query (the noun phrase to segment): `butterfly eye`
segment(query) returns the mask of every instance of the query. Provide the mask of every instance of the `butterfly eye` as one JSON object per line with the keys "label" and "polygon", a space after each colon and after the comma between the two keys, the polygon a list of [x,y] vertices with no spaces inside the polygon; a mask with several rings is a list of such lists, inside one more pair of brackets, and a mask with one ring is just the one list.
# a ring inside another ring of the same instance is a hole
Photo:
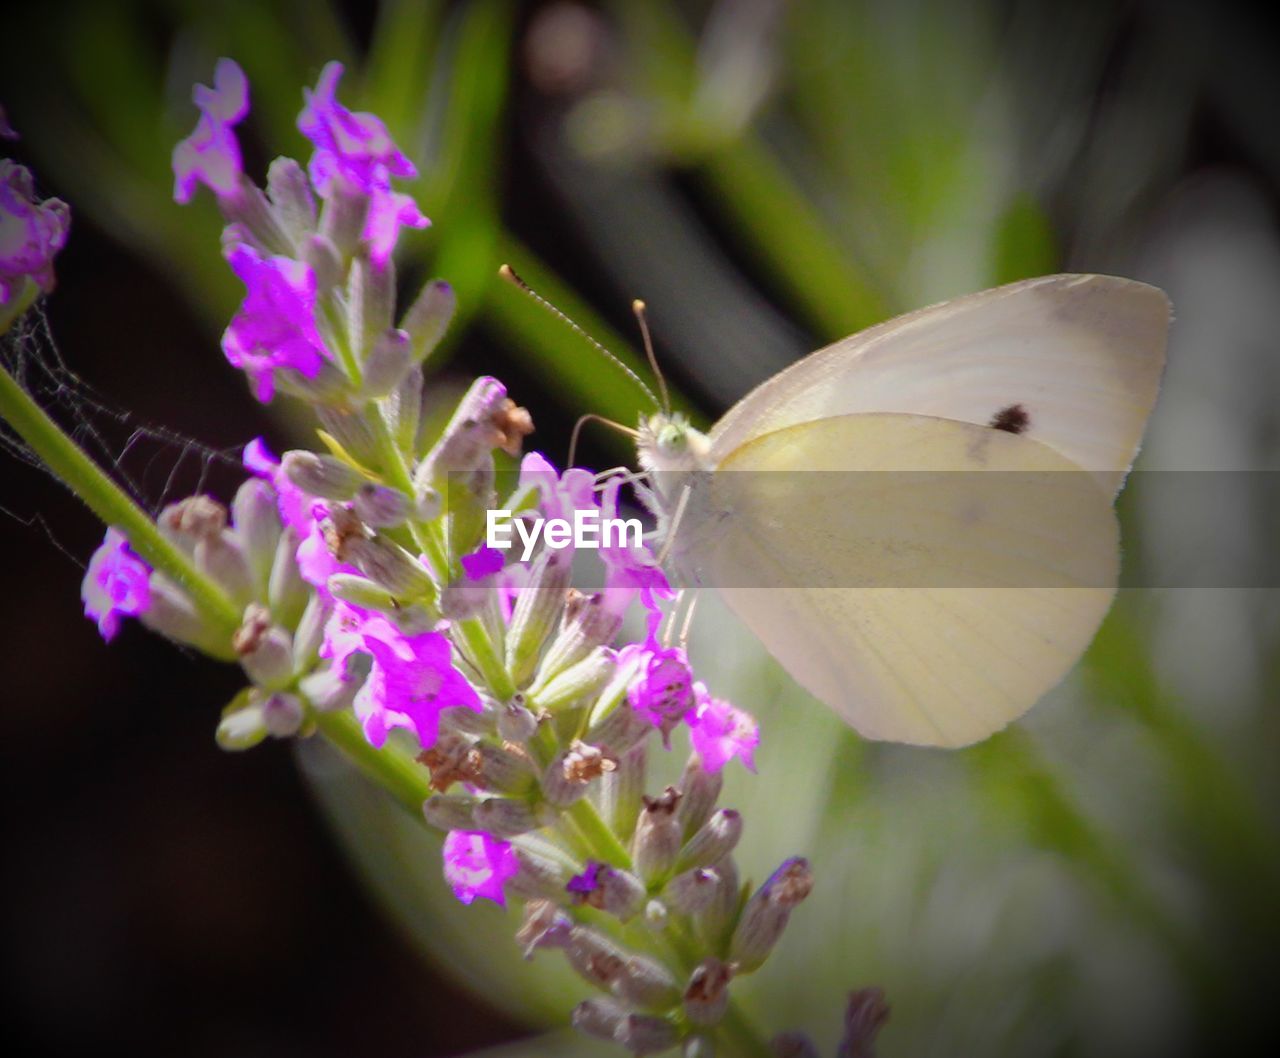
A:
{"label": "butterfly eye", "polygon": [[687,445],[687,432],[677,423],[667,423],[660,428],[657,438],[657,444],[664,452],[671,452],[682,451]]}

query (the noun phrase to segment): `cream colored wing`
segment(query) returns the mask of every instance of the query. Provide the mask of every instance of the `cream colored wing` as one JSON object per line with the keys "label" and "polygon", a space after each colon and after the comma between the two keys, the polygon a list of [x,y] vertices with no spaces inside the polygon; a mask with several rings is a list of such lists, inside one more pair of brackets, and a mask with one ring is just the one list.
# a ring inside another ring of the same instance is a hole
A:
{"label": "cream colored wing", "polygon": [[928,415],[990,426],[1001,415],[1006,428],[1045,443],[1081,467],[1094,472],[1112,495],[1118,490],[1134,458],[1156,395],[1164,361],[1171,306],[1161,290],[1135,281],[1101,275],[1056,275],[1024,281],[945,302],[886,322],[813,353],[751,392],[725,415],[711,433],[713,461],[718,463],[751,438],[799,423],[858,412],[898,412]]}
{"label": "cream colored wing", "polygon": [[1118,530],[1108,493],[1090,476],[1038,441],[970,423],[902,414],[858,414],[807,423],[764,435],[736,450],[715,473],[700,480],[675,546],[688,578],[720,591],[727,603],[796,680],[867,738],[952,747],[979,741],[1023,714],[1072,667],[1091,640],[1111,603],[1119,571]]}

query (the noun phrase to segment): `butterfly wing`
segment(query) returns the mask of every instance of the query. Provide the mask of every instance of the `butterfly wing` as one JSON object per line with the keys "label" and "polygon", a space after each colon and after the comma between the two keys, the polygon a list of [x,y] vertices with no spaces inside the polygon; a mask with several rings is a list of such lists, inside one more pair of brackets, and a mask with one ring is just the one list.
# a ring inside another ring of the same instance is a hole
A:
{"label": "butterfly wing", "polygon": [[773,431],[737,448],[714,473],[700,480],[676,546],[688,578],[719,590],[727,603],[796,680],[867,738],[957,747],[980,740],[1017,718],[1063,677],[1088,645],[1111,603],[1118,574],[1118,530],[1108,491],[1044,443],[987,427],[924,416],[883,413],[839,416]]}
{"label": "butterfly wing", "polygon": [[813,353],[754,390],[726,414],[711,433],[712,459],[717,464],[750,439],[796,424],[858,412],[903,412],[989,425],[1003,413],[1007,428],[1046,444],[1077,465],[1095,473],[1112,495],[1118,490],[1134,458],[1159,385],[1170,315],[1169,301],[1159,289],[1123,278],[1097,275],[1057,275],[1023,281],[942,303],[881,324]]}

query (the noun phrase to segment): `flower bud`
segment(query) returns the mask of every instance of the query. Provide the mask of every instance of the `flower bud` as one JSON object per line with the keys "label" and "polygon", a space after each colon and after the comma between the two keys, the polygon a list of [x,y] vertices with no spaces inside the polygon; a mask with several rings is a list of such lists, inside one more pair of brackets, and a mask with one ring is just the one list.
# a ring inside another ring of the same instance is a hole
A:
{"label": "flower bud", "polygon": [[400,599],[435,599],[435,586],[424,566],[400,546],[381,536],[372,538],[357,535],[348,538],[343,542],[341,558],[354,564],[370,579]]}
{"label": "flower bud", "polygon": [[500,838],[507,839],[538,829],[542,822],[526,802],[500,797],[493,797],[484,800],[476,805],[473,813],[476,827]]}
{"label": "flower bud", "polygon": [[315,229],[316,221],[316,208],[308,177],[300,165],[292,159],[278,156],[269,166],[267,174],[267,193],[277,224],[290,241],[295,252]]}
{"label": "flower bud", "polygon": [[560,631],[552,641],[540,669],[540,678],[544,680],[554,677],[565,669],[579,661],[596,648],[613,642],[621,626],[622,618],[605,607],[603,593],[585,595],[571,589],[567,594]]}
{"label": "flower bud", "polygon": [[401,326],[410,335],[412,359],[416,363],[420,363],[434,350],[446,332],[456,307],[456,297],[450,284],[442,280],[434,280],[427,283],[401,319]]}
{"label": "flower bud", "polygon": [[[363,365],[367,383],[369,364],[378,338],[392,329],[395,294],[395,269],[389,262],[383,267],[376,266],[365,252],[359,252],[351,262],[346,300],[348,315],[348,332],[352,346]],[[386,390],[374,391],[366,389],[366,395],[372,398],[384,396],[390,386]],[[407,334],[404,339],[405,346],[404,367],[408,366]]]}
{"label": "flower bud", "polygon": [[299,541],[296,531],[288,526],[281,534],[273,560],[268,582],[267,598],[276,621],[287,628],[294,627],[301,617],[309,600],[315,597],[301,575],[296,558]]}
{"label": "flower bud", "polygon": [[163,575],[153,572],[148,581],[150,600],[148,608],[138,616],[145,626],[176,642],[196,647],[205,653],[222,660],[234,660],[236,656],[228,636],[208,623],[202,613],[196,610],[189,597]]}
{"label": "flower bud", "polygon": [[326,588],[333,597],[363,609],[376,611],[387,614],[393,614],[401,609],[401,603],[395,595],[366,577],[355,574],[337,573],[331,575],[326,582]]}
{"label": "flower bud", "polygon": [[669,970],[654,959],[641,955],[632,955],[626,959],[621,972],[612,987],[614,994],[629,1005],[643,1010],[660,1011],[669,1009],[680,1001],[680,990],[678,982]]}
{"label": "flower bud", "polygon": [[157,520],[157,525],[163,535],[189,554],[193,554],[195,546],[199,540],[218,535],[227,526],[228,514],[226,507],[206,495],[197,495],[164,507]]}
{"label": "flower bud", "polygon": [[372,667],[372,659],[368,654],[357,652],[348,656],[343,666],[327,665],[310,673],[299,681],[299,690],[315,710],[321,713],[334,712],[351,707],[355,697],[367,679]]}
{"label": "flower bud", "polygon": [[366,525],[376,529],[393,528],[402,524],[409,515],[411,502],[400,490],[367,482],[356,492],[353,502],[354,511]]}
{"label": "flower bud", "polygon": [[411,350],[408,336],[404,331],[389,329],[384,331],[374,340],[364,363],[361,392],[367,399],[381,399],[393,392],[412,365],[410,360]]}
{"label": "flower bud", "polygon": [[319,232],[330,240],[342,260],[350,259],[358,246],[365,226],[370,204],[370,196],[339,180],[333,182],[330,193],[323,203],[319,220]]}
{"label": "flower bud", "polygon": [[516,796],[523,796],[532,790],[536,781],[535,767],[527,752],[517,744],[507,743],[500,746],[488,741],[480,741],[473,746],[471,751],[478,783],[488,790]]}
{"label": "flower bud", "polygon": [[[615,707],[608,711],[600,710],[599,706],[613,696],[619,688],[625,689],[624,683],[615,675],[601,692],[592,712],[585,740],[604,747],[612,755],[620,759],[626,754],[643,743],[643,739],[654,728],[623,701],[615,701]],[[627,820],[626,829],[630,830],[632,820]]]}
{"label": "flower bud", "polygon": [[229,530],[224,529],[220,533],[203,537],[196,542],[193,556],[196,568],[219,584],[236,603],[242,606],[246,605],[255,598],[253,579],[243,547],[237,536]]}
{"label": "flower bud", "polygon": [[602,1040],[613,1041],[615,1032],[619,1030],[628,1015],[626,1008],[613,999],[597,997],[583,1001],[574,1008],[571,1017],[571,1024],[577,1030],[589,1036]]}
{"label": "flower bud", "polygon": [[423,375],[421,367],[414,365],[408,370],[385,400],[383,409],[397,446],[402,451],[415,454],[418,450],[417,441],[421,412],[423,388]]}
{"label": "flower bud", "polygon": [[282,455],[281,470],[292,483],[310,495],[334,501],[345,501],[351,499],[366,480],[362,474],[344,462],[332,456],[319,454],[305,450],[291,450]]}
{"label": "flower bud", "polygon": [[728,1003],[728,986],[733,974],[731,967],[714,957],[707,957],[693,970],[683,995],[684,1010],[690,1021],[695,1025],[708,1026],[717,1024],[725,1013]]}
{"label": "flower bud", "polygon": [[674,1047],[679,1039],[679,1034],[675,1026],[669,1021],[655,1016],[642,1014],[628,1014],[615,1030],[614,1040],[632,1052],[641,1055],[655,1054]]}
{"label": "flower bud", "polygon": [[370,466],[379,464],[378,443],[371,427],[363,415],[332,407],[321,405],[315,409],[317,417],[325,431],[338,443],[345,452],[362,465]]}
{"label": "flower bud", "polygon": [[576,664],[562,671],[544,683],[540,679],[529,691],[530,698],[534,700],[539,708],[551,713],[570,707],[593,695],[602,688],[616,669],[616,661],[611,651],[603,647],[599,647]]}
{"label": "flower bud", "polygon": [[678,813],[686,840],[692,836],[708,820],[722,791],[723,779],[721,772],[708,772],[703,765],[701,758],[695,753],[690,755],[679,783],[682,799]]}
{"label": "flower bud", "polygon": [[563,610],[572,570],[571,554],[567,551],[545,550],[535,561],[531,570],[529,583],[518,591],[506,641],[507,645],[506,663],[516,686],[526,687],[535,673],[544,643],[552,633],[557,619]]}
{"label": "flower bud", "polygon": [[561,902],[565,895],[565,888],[570,878],[570,869],[550,850],[544,852],[534,845],[534,839],[526,838],[514,848],[519,865],[519,871],[507,884],[507,891],[527,899],[544,899]]}
{"label": "flower bud", "polygon": [[721,809],[713,814],[682,850],[675,869],[680,870],[703,866],[713,865],[733,851],[739,842],[743,827],[742,816],[737,810]]}
{"label": "flower bud", "polygon": [[426,800],[423,805],[423,813],[427,823],[442,830],[458,830],[471,831],[477,828],[474,818],[474,809],[479,802],[479,798],[469,796],[436,794]]}
{"label": "flower bud", "polygon": [[251,688],[243,688],[224,709],[215,733],[216,742],[223,750],[238,751],[251,748],[267,737],[268,732],[263,715],[261,698]]}
{"label": "flower bud", "polygon": [[588,982],[604,990],[609,990],[623,973],[628,954],[602,933],[588,926],[577,925],[571,929],[566,950],[568,960],[573,968]]}
{"label": "flower bud", "polygon": [[419,464],[414,477],[415,493],[421,493],[431,488],[444,492],[449,484],[449,475],[464,476],[468,473],[493,467],[491,453],[501,438],[492,420],[506,398],[506,388],[494,378],[482,377],[477,379],[462,398],[437,442]]}
{"label": "flower bud", "polygon": [[584,795],[590,782],[615,768],[615,762],[603,754],[599,748],[575,740],[569,748],[558,753],[545,770],[542,780],[543,795],[548,802],[560,808],[568,807]]}
{"label": "flower bud", "polygon": [[231,751],[250,750],[267,737],[266,720],[262,714],[262,702],[252,702],[236,707],[236,703],[240,700],[238,696],[225,710],[214,735],[220,747]]}
{"label": "flower bud", "polygon": [[286,254],[292,252],[293,248],[290,238],[280,226],[271,204],[261,189],[243,172],[238,179],[238,186],[234,194],[217,196],[219,208],[230,225],[251,236],[249,242],[267,254]]}
{"label": "flower bud", "polygon": [[239,538],[252,575],[255,597],[267,598],[270,575],[282,529],[278,514],[274,491],[268,483],[258,478],[249,478],[240,486],[232,503],[234,531]]}
{"label": "flower bud", "polygon": [[440,713],[441,731],[470,737],[492,735],[495,727],[498,708],[492,700],[481,689],[480,694],[483,709],[478,713],[468,708],[447,708]]}
{"label": "flower bud", "polygon": [[791,910],[807,896],[812,888],[813,878],[807,861],[802,858],[793,858],[783,863],[747,902],[736,926],[730,944],[730,956],[744,972],[754,971],[765,961],[785,929]]}
{"label": "flower bud", "polygon": [[334,290],[341,280],[343,272],[341,256],[337,248],[327,236],[317,233],[311,233],[302,236],[300,257],[312,270],[316,280],[317,292],[323,296]]}
{"label": "flower bud", "polygon": [[570,879],[565,888],[576,904],[583,904],[604,911],[625,922],[636,916],[644,905],[647,894],[644,884],[631,872],[596,861],[588,861],[584,871]]}
{"label": "flower bud", "polygon": [[731,855],[721,860],[716,866],[715,871],[719,879],[714,897],[703,911],[694,917],[697,932],[705,947],[714,950],[720,950],[737,920],[742,899],[741,886],[737,864]]}
{"label": "flower bud", "polygon": [[523,696],[518,694],[511,701],[497,709],[497,730],[500,738],[505,742],[525,743],[537,732],[538,718],[523,705]]}
{"label": "flower bud", "polygon": [[716,896],[720,880],[719,874],[713,868],[697,867],[685,871],[676,875],[668,882],[663,891],[663,897],[674,911],[682,915],[693,916],[701,913],[709,908]]}
{"label": "flower bud", "polygon": [[836,1058],[874,1058],[876,1037],[889,1017],[890,1009],[886,1002],[883,990],[877,987],[867,987],[850,993],[845,1013],[845,1033],[836,1052]]}
{"label": "flower bud", "polygon": [[651,884],[666,875],[674,865],[680,850],[681,840],[680,826],[675,814],[680,797],[674,787],[668,786],[662,795],[656,798],[644,797],[633,840],[633,860],[636,871],[645,882]]}
{"label": "flower bud", "polygon": [[293,640],[295,671],[301,673],[308,671],[315,663],[324,642],[326,627],[333,610],[331,602],[320,595],[314,594],[309,597],[295,628]]}
{"label": "flower bud", "polygon": [[270,611],[266,607],[252,602],[245,610],[243,621],[232,638],[232,645],[245,672],[256,685],[268,689],[281,689],[292,681],[294,672],[293,640],[285,630],[272,623]]}
{"label": "flower bud", "polygon": [[[600,791],[601,811],[606,821],[624,842],[632,836],[636,820],[641,809],[647,770],[647,749],[644,741],[639,741],[620,756],[614,769],[602,776]],[[632,720],[631,709],[625,709],[613,714]],[[614,745],[607,740],[608,731],[601,731],[598,735],[606,745]],[[588,732],[588,738],[598,737],[594,732]],[[634,718],[640,725],[645,722]]]}
{"label": "flower bud", "polygon": [[295,695],[280,692],[276,692],[269,695],[262,704],[262,716],[264,725],[268,733],[275,738],[285,738],[294,736],[299,732],[305,715],[302,703]]}
{"label": "flower bud", "polygon": [[572,927],[572,919],[551,900],[535,899],[525,905],[522,924],[516,934],[516,941],[521,948],[525,959],[531,959],[537,948],[565,948],[569,942],[569,938]]}

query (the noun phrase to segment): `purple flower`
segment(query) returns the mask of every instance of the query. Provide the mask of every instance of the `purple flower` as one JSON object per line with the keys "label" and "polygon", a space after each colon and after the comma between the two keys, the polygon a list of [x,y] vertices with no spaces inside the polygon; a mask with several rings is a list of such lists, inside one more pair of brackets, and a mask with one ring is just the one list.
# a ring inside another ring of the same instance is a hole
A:
{"label": "purple flower", "polygon": [[460,561],[465,575],[469,581],[478,582],[501,572],[504,565],[504,557],[501,551],[487,546],[483,546],[473,553],[462,556]]}
{"label": "purple flower", "polygon": [[0,105],[0,139],[18,140],[20,137],[9,122],[4,106]]}
{"label": "purple flower", "polygon": [[519,872],[519,861],[511,844],[479,831],[454,831],[446,835],[443,846],[444,877],[462,903],[470,905],[477,897],[485,898],[505,907],[504,883]]}
{"label": "purple flower", "polygon": [[243,70],[232,59],[221,58],[215,66],[214,89],[198,84],[193,87],[193,101],[201,112],[196,127],[190,136],[176,145],[172,154],[172,166],[175,177],[174,200],[180,204],[188,203],[194,193],[197,183],[205,183],[220,199],[237,195],[242,171],[241,153],[233,127],[245,117],[249,109],[248,82]]}
{"label": "purple flower", "polygon": [[586,902],[590,895],[602,887],[601,875],[609,870],[608,865],[592,860],[588,860],[583,872],[572,877],[565,887],[566,891],[581,902]]}
{"label": "purple flower", "polygon": [[694,687],[697,703],[695,714],[690,722],[692,744],[708,772],[717,772],[734,757],[739,757],[750,772],[755,770],[754,751],[760,740],[758,725],[752,716],[725,701],[711,697],[703,684],[697,683]]}
{"label": "purple flower", "polygon": [[[604,597],[605,608],[614,614],[622,614],[634,599],[638,599],[647,612],[648,634],[653,637],[663,615],[657,599],[673,599],[675,595],[662,568],[647,545],[618,543],[613,546],[599,548],[599,554],[606,566]],[[622,475],[616,475],[606,483],[601,500],[601,521],[619,518],[619,492],[623,483]]]}
{"label": "purple flower", "polygon": [[263,438],[259,437],[248,443],[243,450],[242,464],[248,472],[270,483],[275,490],[281,521],[304,537],[310,532],[315,522],[311,515],[311,498],[282,472],[280,460],[270,451]]}
{"label": "purple flower", "polygon": [[396,244],[401,227],[426,228],[431,224],[411,196],[392,190],[388,179],[384,175],[372,192],[369,209],[362,234],[369,247],[370,259],[379,268],[383,267],[390,258]]}
{"label": "purple flower", "polygon": [[567,468],[562,476],[551,462],[538,452],[529,452],[522,459],[518,484],[520,488],[536,488],[540,495],[540,506],[546,519],[561,519],[572,522],[575,510],[591,510],[597,507],[594,491],[594,474],[582,468]]}
{"label": "purple flower", "polygon": [[682,719],[688,718],[694,705],[693,676],[685,652],[678,648],[663,648],[651,634],[644,644],[630,644],[619,651],[619,663],[624,664],[635,658],[637,665],[636,674],[628,689],[628,700],[633,710],[660,730],[665,747],[670,748],[670,733]]}
{"label": "purple flower", "polygon": [[363,649],[372,655],[374,664],[369,678],[355,699],[356,714],[362,723],[367,740],[377,748],[384,744],[389,730],[395,726],[414,730],[422,749],[430,748],[436,741],[440,711],[446,708],[461,706],[479,712],[482,708],[478,693],[452,665],[450,642],[443,633],[427,632],[412,636],[396,635],[392,641],[370,633],[363,636]]}
{"label": "purple flower", "polygon": [[33,179],[28,169],[9,160],[0,160],[0,305],[6,305],[28,276],[45,292],[52,290],[54,285],[53,259],[65,243],[70,222],[70,208],[56,197],[39,202],[35,198]]}
{"label": "purple flower", "polygon": [[109,642],[119,630],[120,616],[136,616],[145,612],[150,604],[149,574],[151,568],[130,549],[127,539],[121,531],[113,527],[107,529],[104,540],[92,557],[82,583],[81,594],[87,617],[96,620],[99,632]]}
{"label": "purple flower", "polygon": [[335,669],[347,671],[349,658],[358,653],[372,656],[365,641],[371,638],[393,646],[404,638],[403,633],[383,614],[367,610],[341,600],[335,601],[326,624],[319,656],[330,659]]}
{"label": "purple flower", "polygon": [[312,182],[323,197],[329,197],[336,179],[341,179],[349,190],[372,195],[380,189],[385,189],[390,176],[409,178],[417,176],[416,168],[394,143],[382,121],[373,114],[352,112],[336,100],[336,88],[343,71],[342,63],[331,61],[323,68],[314,91],[304,89],[305,105],[298,118],[298,128],[316,147],[310,165]]}
{"label": "purple flower", "polygon": [[306,527],[296,552],[296,559],[302,579],[314,587],[320,596],[329,597],[327,583],[330,577],[336,573],[359,574],[359,570],[353,565],[341,562],[331,551],[324,529],[324,523],[330,516],[329,506],[321,501],[314,501],[311,505]]}
{"label": "purple flower", "polygon": [[232,268],[247,288],[246,296],[223,336],[222,348],[231,364],[247,372],[257,399],[265,403],[274,395],[276,370],[293,369],[308,378],[315,378],[330,355],[317,330],[315,320],[316,280],[312,269],[304,263],[282,256],[263,257],[252,247],[239,242],[228,248],[226,256]]}

